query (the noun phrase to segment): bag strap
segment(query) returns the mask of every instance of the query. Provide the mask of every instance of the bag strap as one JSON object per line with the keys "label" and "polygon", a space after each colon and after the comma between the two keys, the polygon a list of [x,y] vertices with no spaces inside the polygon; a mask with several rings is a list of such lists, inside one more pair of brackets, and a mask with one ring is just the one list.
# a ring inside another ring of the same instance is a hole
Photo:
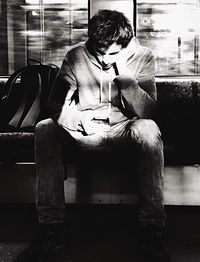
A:
{"label": "bag strap", "polygon": [[[21,127],[33,127],[35,124],[40,113],[40,100],[42,89],[42,78],[40,70],[36,70],[31,73],[35,74],[34,76],[36,80],[37,85],[36,88],[36,93],[34,101],[29,106],[28,103],[27,103],[31,89],[34,86],[30,84],[31,85],[24,86],[23,94],[21,100],[21,101],[17,109],[9,123],[9,125],[17,129]],[[6,95],[2,98],[2,103],[6,103],[7,98],[8,99],[12,89],[16,82],[18,78],[30,70],[31,70],[32,66],[30,62],[31,61],[40,64],[36,66],[44,66],[41,62],[34,59],[27,59],[27,66],[24,67],[17,70],[16,72],[11,75],[7,82],[5,86]],[[58,70],[60,70],[58,66],[54,64],[48,64],[45,66],[49,66],[48,76],[48,80],[47,81],[49,85],[51,82],[51,70],[54,68]]]}
{"label": "bag strap", "polygon": [[2,97],[3,101],[7,101],[6,100],[9,96],[13,86],[16,82],[18,78],[19,78],[21,74],[27,67],[23,67],[19,69],[12,74],[9,78],[5,85],[5,89],[4,89],[6,93],[3,97],[3,99]]}
{"label": "bag strap", "polygon": [[42,81],[41,76],[39,72],[37,72],[38,82],[38,87],[36,96],[33,103],[32,104],[30,108],[22,122],[20,126],[22,128],[27,127],[31,127],[35,126],[36,121],[40,113],[40,109],[39,111],[40,105],[40,101],[42,85]]}
{"label": "bag strap", "polygon": [[[22,99],[20,104],[16,112],[11,120],[10,119],[9,125],[10,125],[18,129],[23,121],[23,118],[27,103],[30,92],[29,92],[32,86],[33,85],[28,85],[24,87],[24,91]],[[38,72],[36,72],[36,76],[39,84],[37,94],[35,99],[31,107],[38,111],[40,111],[38,109],[39,101],[38,101],[40,98],[39,94],[41,93],[41,78]],[[21,71],[20,75],[25,72],[28,71],[28,68],[25,68],[25,70]],[[32,117],[29,122],[33,121],[33,123],[30,125],[32,126],[34,125],[36,120],[34,122],[33,119]],[[26,120],[23,125],[26,125],[27,118],[25,116]],[[33,115],[37,116],[37,113],[35,112]],[[30,110],[31,108],[29,110],[29,116],[30,114]],[[14,83],[15,82],[11,83],[14,84]],[[39,112],[38,112],[38,116],[39,114]]]}

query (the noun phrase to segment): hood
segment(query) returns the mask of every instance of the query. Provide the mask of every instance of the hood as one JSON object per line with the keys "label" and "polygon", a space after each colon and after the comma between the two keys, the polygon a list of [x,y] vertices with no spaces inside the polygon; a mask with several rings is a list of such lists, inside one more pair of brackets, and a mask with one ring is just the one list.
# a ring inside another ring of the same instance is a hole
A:
{"label": "hood", "polygon": [[[98,59],[95,54],[93,47],[91,46],[89,41],[86,41],[84,46],[87,55],[93,64],[95,64],[100,70],[100,85],[99,100],[100,104],[102,102],[103,82],[103,71],[113,72],[112,71],[112,70],[116,70],[117,67],[115,66],[119,63],[122,63],[122,61],[127,65],[132,62],[134,55],[137,51],[141,45],[136,37],[133,37],[130,42],[126,48],[122,49],[119,56],[118,61],[114,62],[116,63],[110,66],[112,67],[107,68],[103,66],[103,65]],[[108,115],[107,113],[108,119],[110,114],[112,101],[111,100],[112,95],[111,92],[112,92],[111,83],[112,82],[111,77],[109,77],[108,86]],[[121,97],[122,106],[124,106],[123,103],[122,99]]]}

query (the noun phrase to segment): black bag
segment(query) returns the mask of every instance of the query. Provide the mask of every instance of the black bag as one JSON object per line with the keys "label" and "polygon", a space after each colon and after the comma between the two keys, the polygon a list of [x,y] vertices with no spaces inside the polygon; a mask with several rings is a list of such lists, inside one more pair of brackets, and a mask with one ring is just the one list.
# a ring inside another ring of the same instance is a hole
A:
{"label": "black bag", "polygon": [[[50,64],[43,64],[33,59],[29,59],[27,62],[27,66],[21,68],[12,74],[7,81],[4,88],[2,98],[0,104],[0,132],[17,131],[28,131],[32,132],[36,124],[42,117],[42,115],[45,109],[49,94],[51,90],[59,69],[56,65]],[[37,64],[30,64],[31,61]]]}

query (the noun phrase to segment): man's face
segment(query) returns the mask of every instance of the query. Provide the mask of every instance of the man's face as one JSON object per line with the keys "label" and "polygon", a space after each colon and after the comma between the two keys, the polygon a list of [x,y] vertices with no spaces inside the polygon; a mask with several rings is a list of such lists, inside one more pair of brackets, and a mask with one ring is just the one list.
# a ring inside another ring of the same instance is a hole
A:
{"label": "man's face", "polygon": [[95,52],[97,57],[103,66],[110,66],[115,63],[118,59],[121,51],[123,49],[121,45],[117,45],[116,43],[111,44],[108,48],[104,47],[100,48],[95,48],[95,45],[94,48]]}

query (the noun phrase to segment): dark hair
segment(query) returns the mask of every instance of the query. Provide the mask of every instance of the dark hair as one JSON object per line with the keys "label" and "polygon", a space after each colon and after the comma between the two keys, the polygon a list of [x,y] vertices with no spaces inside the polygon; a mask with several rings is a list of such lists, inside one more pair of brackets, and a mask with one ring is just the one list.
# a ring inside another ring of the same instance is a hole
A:
{"label": "dark hair", "polygon": [[119,45],[121,45],[123,48],[127,46],[133,36],[133,30],[130,22],[123,13],[119,12],[119,11],[103,9],[104,10],[101,10],[95,15],[90,19],[88,26],[88,35],[89,41],[90,41],[94,44],[99,47],[107,47],[111,45],[115,42]]}

